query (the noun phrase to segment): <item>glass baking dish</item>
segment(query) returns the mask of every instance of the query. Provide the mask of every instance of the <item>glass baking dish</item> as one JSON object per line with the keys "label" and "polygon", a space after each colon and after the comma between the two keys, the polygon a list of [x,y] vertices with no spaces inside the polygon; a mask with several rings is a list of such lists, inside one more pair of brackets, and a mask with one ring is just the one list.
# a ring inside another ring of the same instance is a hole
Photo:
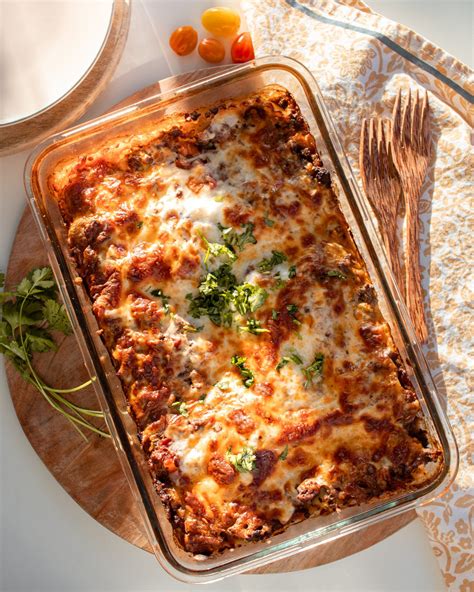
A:
{"label": "glass baking dish", "polygon": [[[391,272],[376,229],[337,136],[316,81],[305,67],[293,59],[271,56],[213,73],[199,80],[157,95],[49,138],[34,150],[26,166],[25,181],[29,202],[48,252],[49,258],[65,302],[90,375],[97,377],[94,385],[120,460],[140,509],[151,545],[158,560],[168,573],[185,582],[208,582],[255,568],[337,538],[430,501],[441,494],[454,478],[458,462],[457,447],[429,370]],[[55,200],[48,194],[47,181],[49,172],[61,159],[86,153],[88,148],[152,120],[158,120],[173,112],[188,112],[197,107],[257,90],[270,83],[276,83],[288,89],[296,99],[314,136],[324,165],[329,169],[345,215],[378,294],[380,305],[420,401],[430,435],[444,453],[443,468],[435,482],[421,490],[408,492],[324,516],[310,518],[291,526],[284,532],[264,541],[251,543],[210,558],[195,557],[182,550],[175,541],[159,497],[155,492],[137,436],[136,425],[127,412],[126,399],[107,351],[98,334],[88,295],[82,287],[67,246],[65,227]]]}

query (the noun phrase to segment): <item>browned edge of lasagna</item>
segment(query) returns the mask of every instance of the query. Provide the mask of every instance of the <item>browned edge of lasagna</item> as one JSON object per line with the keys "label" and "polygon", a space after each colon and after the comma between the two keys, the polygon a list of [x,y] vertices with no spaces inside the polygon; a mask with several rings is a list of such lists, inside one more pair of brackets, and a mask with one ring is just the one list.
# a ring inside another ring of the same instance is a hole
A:
{"label": "browned edge of lasagna", "polygon": [[434,480],[442,468],[442,454],[430,438],[416,396],[377,303],[375,290],[350,232],[308,126],[290,92],[278,86],[267,86],[261,91],[137,127],[132,134],[118,136],[79,157],[60,163],[49,177],[49,189],[56,198],[67,229],[70,252],[91,299],[93,312],[125,393],[157,491],[165,507],[178,544],[192,554],[211,555],[246,542],[264,539],[303,519],[420,489]]}

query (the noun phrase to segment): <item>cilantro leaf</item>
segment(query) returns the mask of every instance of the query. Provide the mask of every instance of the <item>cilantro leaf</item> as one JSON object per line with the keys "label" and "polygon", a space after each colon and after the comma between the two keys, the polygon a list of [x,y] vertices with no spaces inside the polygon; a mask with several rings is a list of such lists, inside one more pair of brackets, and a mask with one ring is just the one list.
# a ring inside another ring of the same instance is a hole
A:
{"label": "cilantro leaf", "polygon": [[234,305],[239,314],[244,315],[254,312],[263,305],[269,294],[262,288],[256,285],[248,283],[244,283],[236,286],[232,295],[232,300]]}
{"label": "cilantro leaf", "polygon": [[250,388],[255,382],[254,373],[244,365],[247,359],[246,357],[234,355],[231,359],[231,363],[238,368],[243,379],[243,384],[246,388]]}
{"label": "cilantro leaf", "polygon": [[26,336],[26,344],[30,347],[32,352],[45,352],[58,349],[50,334],[46,330],[42,329],[37,329],[31,328],[28,332]]}
{"label": "cilantro leaf", "polygon": [[265,225],[269,227],[273,227],[275,223],[276,222],[268,217],[268,213],[266,213],[264,219]]}
{"label": "cilantro leaf", "polygon": [[181,415],[188,418],[189,414],[188,408],[186,402],[182,401],[177,401],[173,403],[172,403],[171,407],[174,407],[180,415]]}
{"label": "cilantro leaf", "polygon": [[237,248],[241,253],[244,249],[246,244],[256,244],[257,240],[253,234],[254,224],[250,222],[241,225],[245,231],[239,234],[236,230],[231,227],[226,227],[219,223],[217,225],[221,233],[222,238],[226,246],[231,249],[235,250]]}
{"label": "cilantro leaf", "polygon": [[161,289],[154,289],[149,292],[153,296],[161,299],[163,309],[165,313],[165,314],[169,314],[170,310],[169,302],[170,298],[169,296],[165,295]]}
{"label": "cilantro leaf", "polygon": [[263,273],[267,273],[271,271],[275,266],[280,264],[287,260],[287,256],[283,253],[279,251],[272,250],[272,256],[269,258],[264,258],[257,266],[258,270]]}
{"label": "cilantro leaf", "polygon": [[226,453],[226,458],[230,464],[234,466],[238,472],[242,473],[249,472],[253,471],[256,465],[256,457],[254,449],[251,447],[244,447],[240,453],[234,454],[232,452],[232,447],[229,447]]}
{"label": "cilantro leaf", "polygon": [[303,374],[306,379],[304,386],[307,388],[317,378],[321,377],[323,372],[324,362],[324,355],[321,353],[317,353],[314,358],[312,364],[302,370]]}
{"label": "cilantro leaf", "polygon": [[269,330],[261,326],[261,322],[255,319],[248,319],[247,324],[246,326],[240,326],[239,329],[240,331],[254,334],[269,333]]}
{"label": "cilantro leaf", "polygon": [[211,256],[215,258],[220,257],[227,257],[232,263],[237,259],[237,255],[234,252],[228,245],[224,244],[215,243],[211,243],[199,232],[201,238],[204,242],[207,247],[207,251],[204,260],[205,265]]}
{"label": "cilantro leaf", "polygon": [[42,309],[43,315],[48,324],[50,329],[56,330],[66,335],[70,335],[73,332],[64,305],[52,299],[47,299],[44,304]]}

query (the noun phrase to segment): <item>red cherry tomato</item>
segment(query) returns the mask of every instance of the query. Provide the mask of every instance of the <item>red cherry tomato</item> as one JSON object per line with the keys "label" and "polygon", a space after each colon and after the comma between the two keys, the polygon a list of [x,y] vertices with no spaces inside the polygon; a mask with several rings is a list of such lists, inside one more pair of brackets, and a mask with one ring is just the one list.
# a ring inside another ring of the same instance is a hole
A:
{"label": "red cherry tomato", "polygon": [[248,32],[244,32],[237,37],[232,44],[231,49],[231,58],[234,63],[244,63],[251,60],[255,58],[253,45],[250,34]]}
{"label": "red cherry tomato", "polygon": [[200,56],[206,61],[210,63],[219,63],[224,59],[225,55],[225,49],[223,44],[218,40],[210,38],[206,38],[201,40],[198,47],[198,51]]}
{"label": "red cherry tomato", "polygon": [[197,31],[192,26],[182,26],[175,30],[171,35],[169,39],[169,44],[171,48],[177,55],[182,56],[190,54],[196,47],[198,39]]}

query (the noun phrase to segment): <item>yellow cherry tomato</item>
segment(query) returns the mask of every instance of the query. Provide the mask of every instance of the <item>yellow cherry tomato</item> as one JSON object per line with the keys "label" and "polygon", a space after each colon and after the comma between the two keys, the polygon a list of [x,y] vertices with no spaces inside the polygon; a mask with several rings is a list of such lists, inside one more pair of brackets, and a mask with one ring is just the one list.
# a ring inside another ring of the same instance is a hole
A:
{"label": "yellow cherry tomato", "polygon": [[210,38],[205,38],[199,43],[198,50],[199,55],[206,61],[212,63],[219,63],[224,59],[225,55],[225,49],[223,44],[219,40]]}
{"label": "yellow cherry tomato", "polygon": [[230,8],[226,7],[216,7],[205,10],[201,17],[201,21],[204,28],[214,35],[224,37],[230,37],[235,35],[239,29],[240,25],[240,17],[238,13]]}
{"label": "yellow cherry tomato", "polygon": [[190,54],[196,47],[198,39],[197,31],[192,26],[182,26],[175,30],[171,35],[169,39],[169,44],[171,48],[177,55],[182,56]]}

